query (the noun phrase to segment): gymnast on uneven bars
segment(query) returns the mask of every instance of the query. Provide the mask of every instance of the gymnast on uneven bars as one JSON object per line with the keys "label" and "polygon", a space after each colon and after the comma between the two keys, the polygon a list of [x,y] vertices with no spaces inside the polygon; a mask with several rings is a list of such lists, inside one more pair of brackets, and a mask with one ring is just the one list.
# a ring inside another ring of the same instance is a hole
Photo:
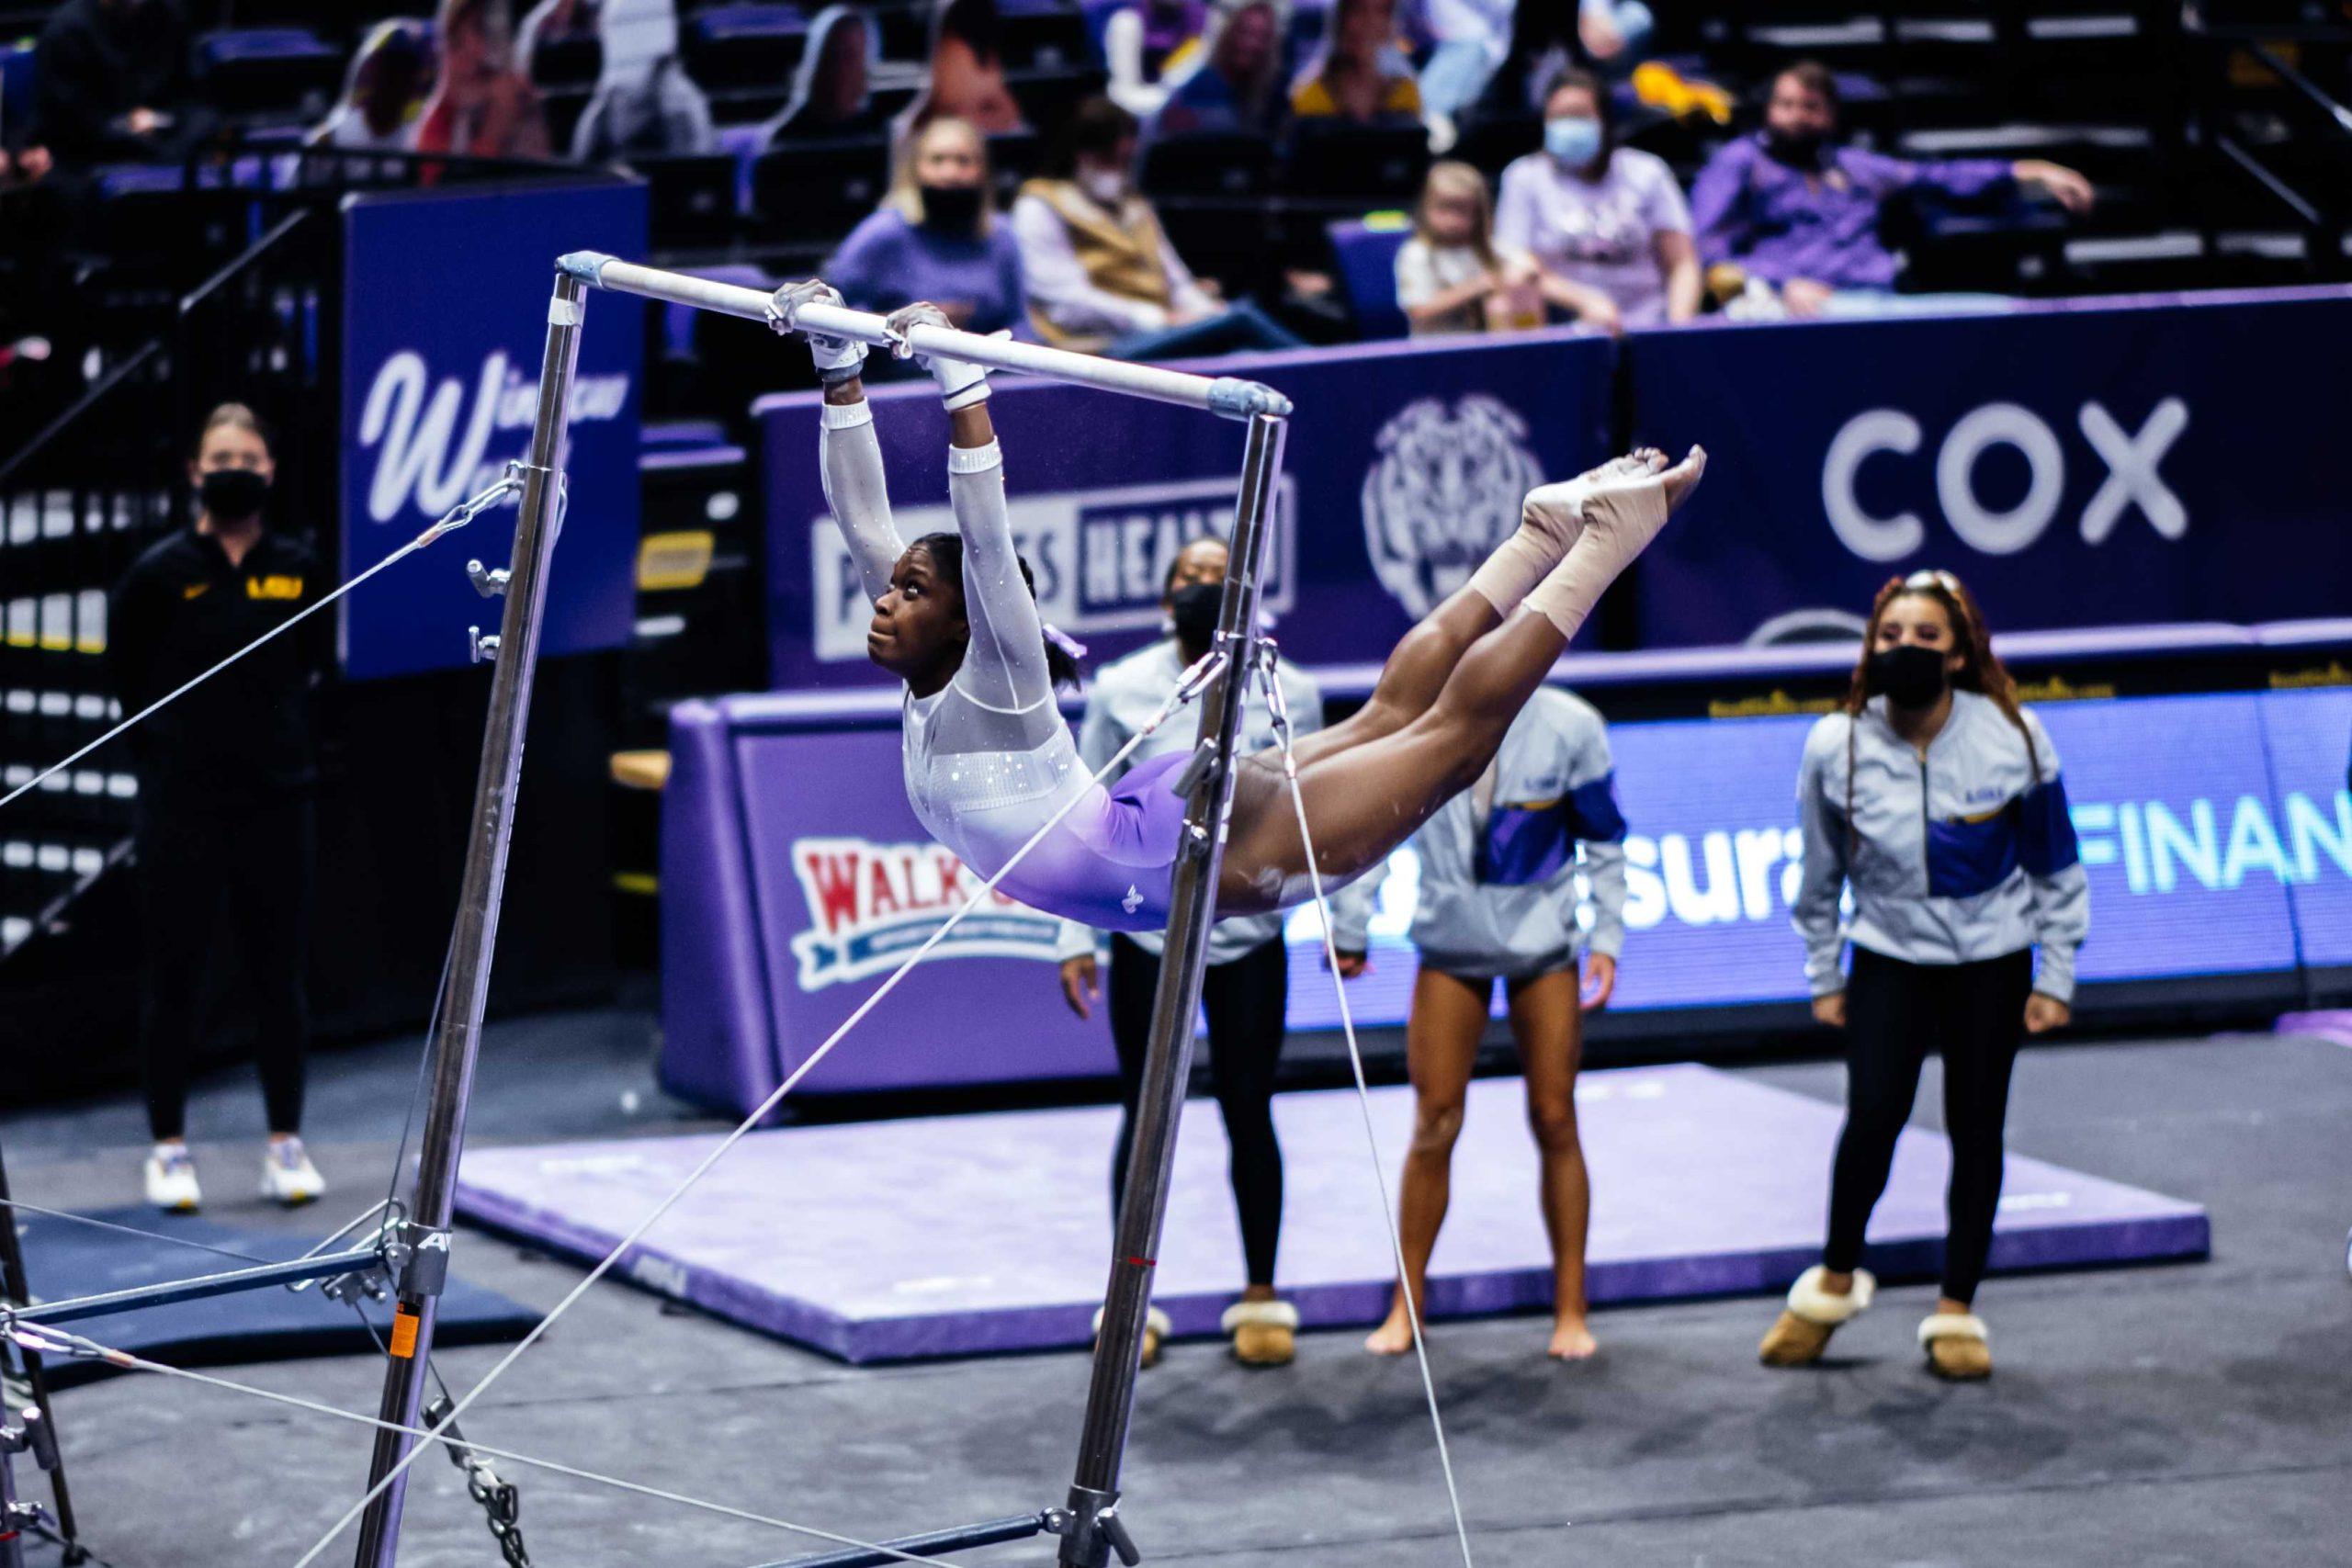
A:
{"label": "gymnast on uneven bars", "polygon": [[[1024,565],[1014,551],[984,367],[942,355],[920,355],[937,383],[950,418],[949,488],[957,531],[903,542],[891,523],[882,457],[861,380],[865,345],[808,333],[794,318],[807,305],[840,306],[839,293],[815,280],[779,288],[769,311],[774,328],[807,336],[824,388],[820,461],[825,494],[875,608],[868,657],[905,682],[903,772],[910,805],[928,831],[983,875],[993,876],[1073,795],[1080,797],[999,887],[1029,907],[1104,930],[1163,930],[1184,804],[1170,787],[1188,759],[1181,753],[1152,759],[1107,787],[1091,781],[1053,697],[1057,679],[1075,676],[1074,661],[1057,668]],[[1341,724],[1300,739],[1295,755],[1326,889],[1342,885],[1379,863],[1443,803],[1475,781],[1610,582],[1644,549],[1702,477],[1706,455],[1696,446],[1677,465],[1646,448],[1528,494],[1521,525],[1457,592],[1404,636],[1365,705]],[[1301,833],[1279,764],[1265,753],[1237,762],[1228,837],[1216,905],[1219,916],[1285,909],[1312,897]],[[888,318],[894,334],[946,320],[935,306],[918,303]]]}

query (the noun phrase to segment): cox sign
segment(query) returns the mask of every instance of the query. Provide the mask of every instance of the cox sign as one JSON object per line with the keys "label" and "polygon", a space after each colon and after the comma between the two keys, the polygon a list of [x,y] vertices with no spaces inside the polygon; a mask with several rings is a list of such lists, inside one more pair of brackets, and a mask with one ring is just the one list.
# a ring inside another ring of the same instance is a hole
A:
{"label": "cox sign", "polygon": [[[1943,516],[1963,543],[1986,555],[2012,555],[2030,547],[2057,517],[2065,487],[2067,455],[2057,433],[2041,416],[2018,403],[2003,401],[1982,404],[1953,423],[1937,449],[1933,468],[1936,493]],[[2179,540],[2188,529],[2188,509],[2158,471],[2163,458],[2189,425],[2188,405],[2178,397],[2166,397],[2156,403],[2133,433],[2097,400],[2082,402],[2075,422],[2089,453],[2105,463],[2105,477],[2080,513],[2077,528],[2084,542],[2096,546],[2109,538],[2128,511],[2136,506],[2158,536]],[[1854,554],[1871,561],[1897,561],[1920,549],[1928,539],[1926,525],[1914,511],[1874,517],[1854,493],[1857,472],[1873,454],[1917,455],[1923,444],[1920,422],[1900,410],[1879,408],[1856,414],[1838,430],[1825,456],[1820,484],[1825,512],[1837,536]],[[2030,477],[2025,497],[2005,511],[1984,505],[1975,483],[1978,459],[1999,445],[2022,454]]]}

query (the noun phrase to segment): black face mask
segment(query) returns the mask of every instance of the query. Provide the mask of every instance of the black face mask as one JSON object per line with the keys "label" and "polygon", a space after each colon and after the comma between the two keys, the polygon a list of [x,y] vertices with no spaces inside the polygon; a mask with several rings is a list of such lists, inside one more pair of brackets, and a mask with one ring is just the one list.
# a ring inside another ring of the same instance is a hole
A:
{"label": "black face mask", "polygon": [[1188,647],[1205,649],[1214,638],[1224,591],[1223,581],[1193,583],[1179,589],[1170,596],[1170,610],[1174,631],[1180,641]]}
{"label": "black face mask", "polygon": [[1945,692],[1948,677],[1943,651],[1907,643],[1871,653],[1866,668],[1866,687],[1871,694],[1885,694],[1894,705],[1908,708],[1931,706]]}
{"label": "black face mask", "polygon": [[269,488],[269,480],[255,470],[241,468],[220,468],[205,472],[198,485],[199,494],[205,513],[217,521],[242,521],[260,513]]}
{"label": "black face mask", "polygon": [[1792,135],[1767,130],[1767,147],[1775,159],[1792,166],[1802,168],[1814,168],[1818,166],[1826,139],[1816,133]]}
{"label": "black face mask", "polygon": [[982,191],[978,186],[944,186],[926,185],[921,187],[925,227],[956,233],[968,233],[977,228],[981,209]]}

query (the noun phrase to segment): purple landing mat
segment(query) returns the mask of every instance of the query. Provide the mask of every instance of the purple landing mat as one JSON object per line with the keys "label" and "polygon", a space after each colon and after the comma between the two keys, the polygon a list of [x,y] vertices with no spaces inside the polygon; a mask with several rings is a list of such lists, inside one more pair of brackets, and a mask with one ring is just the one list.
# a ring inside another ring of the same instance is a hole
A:
{"label": "purple landing mat", "polygon": [[2352,1010],[2338,1010],[2284,1014],[2276,1021],[2275,1031],[2280,1033],[2316,1035],[2352,1048]]}
{"label": "purple landing mat", "polygon": [[[650,1233],[616,1273],[726,1318],[858,1362],[1085,1345],[1108,1270],[1107,1175],[1116,1110],[1083,1108],[778,1129],[752,1134]],[[1584,1074],[1577,1100],[1595,1194],[1588,1287],[1595,1303],[1775,1291],[1816,1258],[1839,1108],[1692,1065]],[[1386,1312],[1393,1269],[1355,1093],[1338,1089],[1277,1097],[1288,1190],[1278,1282],[1309,1327],[1373,1323]],[[1432,1263],[1432,1316],[1498,1314],[1549,1305],[1550,1270],[1519,1079],[1476,1081],[1454,1163],[1451,1214]],[[600,1258],[707,1155],[716,1139],[694,1136],[469,1151],[457,1203],[466,1218],[579,1257]],[[2197,1205],[2012,1155],[1991,1263],[1999,1271],[2205,1257],[2209,1220]],[[1239,1240],[1226,1174],[1227,1148],[1213,1102],[1193,1100],[1184,1117],[1155,1297],[1180,1335],[1211,1335],[1240,1277]],[[1887,1278],[1931,1277],[1939,1261],[1949,1145],[1937,1134],[1906,1130],[1871,1231],[1870,1265]],[[1391,1183],[1411,1122],[1408,1089],[1375,1089],[1374,1116]]]}

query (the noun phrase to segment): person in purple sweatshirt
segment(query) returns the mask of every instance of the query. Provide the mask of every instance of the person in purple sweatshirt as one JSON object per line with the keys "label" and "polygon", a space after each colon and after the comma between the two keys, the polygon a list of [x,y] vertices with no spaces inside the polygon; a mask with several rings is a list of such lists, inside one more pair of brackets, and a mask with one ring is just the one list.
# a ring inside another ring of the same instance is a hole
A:
{"label": "person in purple sweatshirt", "polygon": [[1866,311],[1892,296],[1897,260],[1877,235],[1881,205],[1901,192],[1922,186],[1967,198],[2007,182],[2036,185],[2073,214],[2088,210],[2094,197],[2089,181],[2070,168],[2042,160],[1964,159],[1913,162],[1836,143],[1840,97],[1829,69],[1808,61],[1782,70],[1774,79],[1761,130],[1720,149],[1693,183],[1690,203],[1700,254],[1709,266],[1728,263],[1775,288],[1788,314],[1799,317]]}
{"label": "person in purple sweatshirt", "polygon": [[973,126],[959,118],[941,117],[912,134],[900,155],[892,188],[876,211],[852,231],[821,272],[855,309],[886,313],[918,301],[935,301],[957,328],[985,334],[1010,328],[1025,336],[1027,310],[1019,251],[1012,226],[998,220],[991,197],[986,142]]}

